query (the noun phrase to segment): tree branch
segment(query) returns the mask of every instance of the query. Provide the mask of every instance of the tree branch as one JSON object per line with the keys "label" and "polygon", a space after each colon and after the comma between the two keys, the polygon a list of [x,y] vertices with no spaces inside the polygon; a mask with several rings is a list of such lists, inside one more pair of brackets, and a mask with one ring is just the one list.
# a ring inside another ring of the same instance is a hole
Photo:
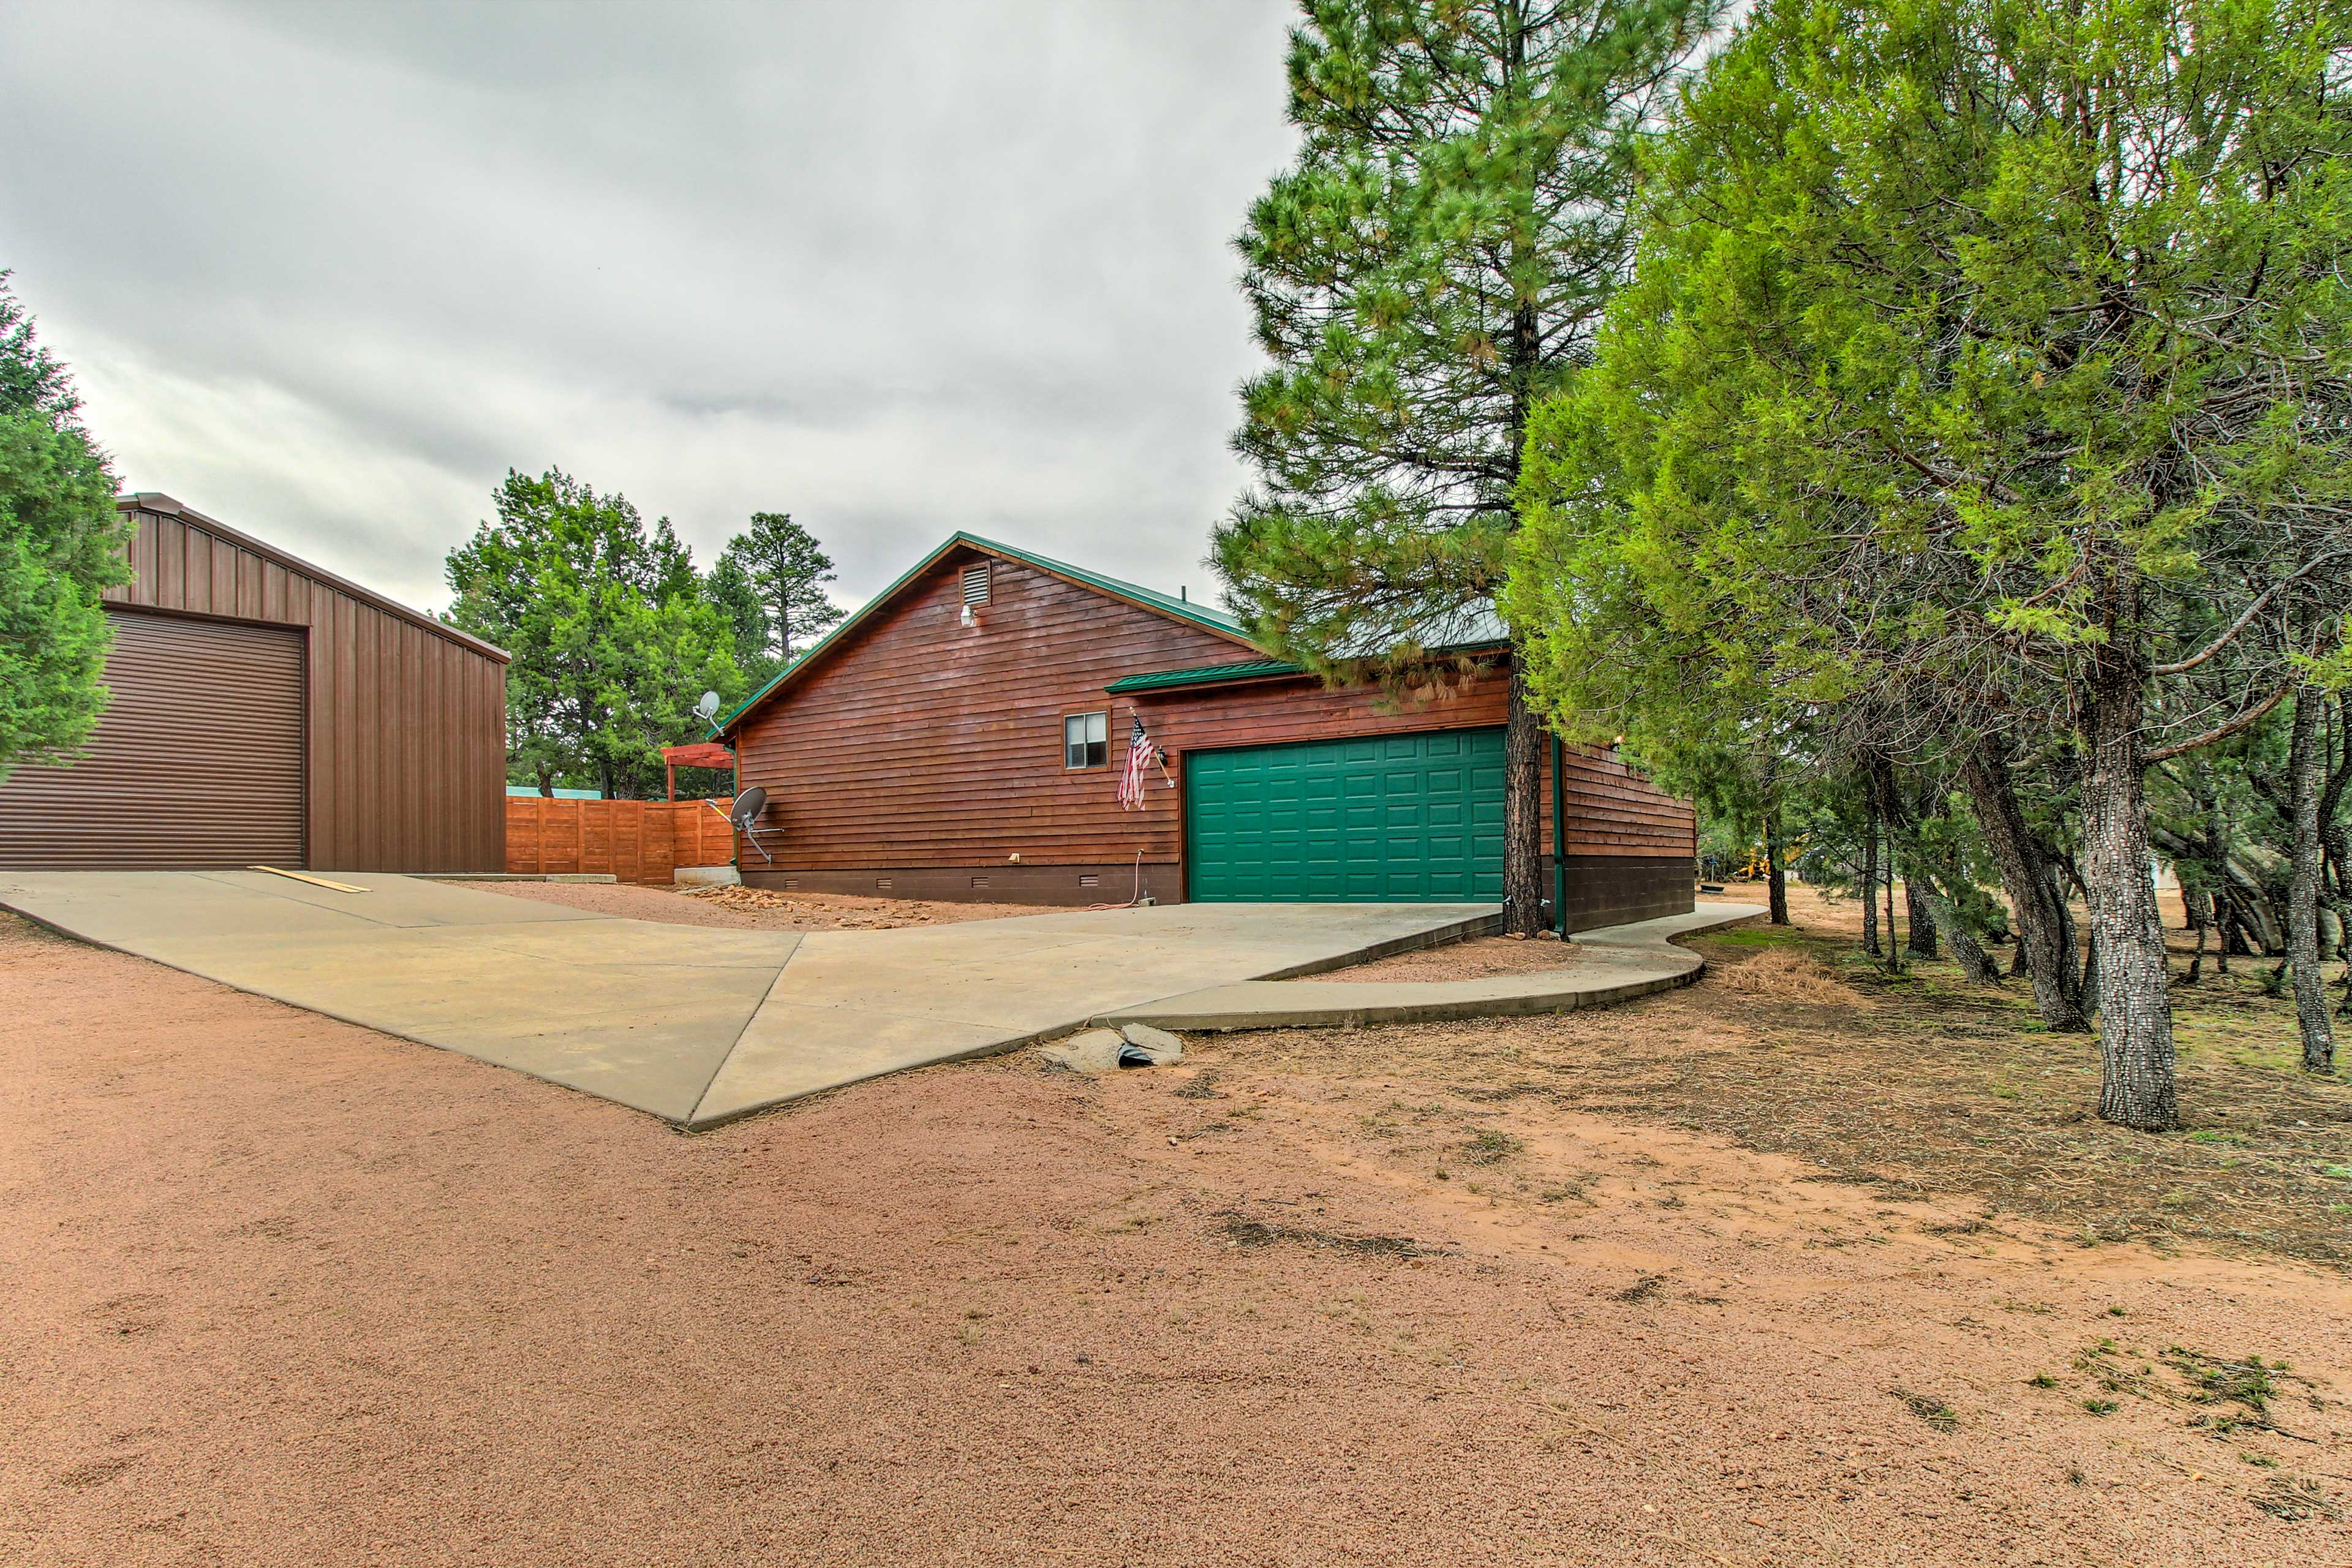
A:
{"label": "tree branch", "polygon": [[2319,566],[2342,557],[2347,552],[2334,551],[2316,557],[2260,595],[2232,624],[2204,649],[2184,660],[2152,667],[2149,673],[2158,677],[2179,675],[2194,669],[2216,657],[2249,625],[2272,598]]}
{"label": "tree branch", "polygon": [[2298,678],[2289,679],[2254,708],[2202,735],[2148,752],[2142,759],[2144,764],[2151,764],[2197,750],[2228,737],[2252,725],[2273,710],[2300,682]]}

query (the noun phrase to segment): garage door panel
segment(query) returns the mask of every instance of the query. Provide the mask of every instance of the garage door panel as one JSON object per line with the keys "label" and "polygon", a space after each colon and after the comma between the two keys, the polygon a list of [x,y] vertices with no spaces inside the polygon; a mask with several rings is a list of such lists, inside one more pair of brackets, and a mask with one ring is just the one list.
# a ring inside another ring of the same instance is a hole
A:
{"label": "garage door panel", "polygon": [[22,767],[0,783],[0,867],[26,869],[204,869],[261,863],[299,867],[305,860],[305,639],[299,628],[254,626],[110,611],[113,639],[105,671],[111,700],[79,759],[65,767]]}
{"label": "garage door panel", "polygon": [[1479,730],[1340,740],[1288,746],[1190,753],[1185,760],[1190,890],[1195,900],[1271,900],[1375,901],[1491,901],[1501,898],[1502,731]]}

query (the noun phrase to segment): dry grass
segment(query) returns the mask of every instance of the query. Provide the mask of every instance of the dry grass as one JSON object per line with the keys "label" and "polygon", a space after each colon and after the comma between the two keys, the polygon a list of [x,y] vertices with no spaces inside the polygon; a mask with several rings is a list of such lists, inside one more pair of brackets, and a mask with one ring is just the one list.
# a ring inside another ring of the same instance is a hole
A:
{"label": "dry grass", "polygon": [[1297,1058],[1328,1051],[1355,1074],[1408,1074],[1472,1102],[1539,1101],[1629,1122],[1664,1122],[1799,1158],[1897,1197],[1974,1195],[1988,1211],[2059,1226],[2086,1245],[2126,1239],[2273,1254],[2352,1269],[2352,1084],[2298,1071],[2292,1003],[2263,994],[2259,965],[2240,959],[2234,977],[2174,988],[2184,1131],[2158,1136],[2130,1132],[2096,1120],[2099,1070],[2094,1037],[2044,1032],[2021,979],[1993,989],[1966,984],[1950,963],[1914,961],[1901,976],[1887,975],[1854,951],[1854,911],[1799,890],[1793,929],[1747,927],[1690,941],[1710,964],[1697,985],[1621,1008],[1552,1017],[1324,1032],[1298,1040]]}
{"label": "dry grass", "polygon": [[1718,978],[1723,988],[1772,1001],[1843,1007],[1857,1006],[1862,1002],[1857,993],[1838,982],[1812,955],[1790,947],[1773,947],[1754,954],[1743,963],[1721,969]]}

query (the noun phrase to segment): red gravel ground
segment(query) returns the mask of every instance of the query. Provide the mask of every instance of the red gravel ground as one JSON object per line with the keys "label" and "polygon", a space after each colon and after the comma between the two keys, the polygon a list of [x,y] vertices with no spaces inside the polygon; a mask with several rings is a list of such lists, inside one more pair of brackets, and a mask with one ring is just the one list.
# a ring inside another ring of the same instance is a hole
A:
{"label": "red gravel ground", "polygon": [[690,894],[631,883],[465,883],[473,889],[565,906],[619,918],[700,926],[789,931],[843,929],[882,929],[1048,913],[1047,909],[1014,905],[914,900],[795,891],[786,894],[738,887]]}
{"label": "red gravel ground", "polygon": [[[1715,1138],[1418,1078],[1380,1031],[1197,1038],[1182,1068],[1092,1079],[1043,1072],[1031,1054],[893,1077],[693,1138],[613,1105],[0,921],[0,1563],[35,1564],[2335,1564],[2352,1561],[2347,1280],[2299,1264],[2096,1248],[1955,1202],[1901,1203]],[[2267,1379],[2269,1422],[2197,1381],[2215,1356],[2290,1363],[2223,1373],[2225,1392]],[[1707,1000],[1706,983],[1609,1015],[1626,1032]]]}
{"label": "red gravel ground", "polygon": [[1472,938],[1434,948],[1405,952],[1339,970],[1300,978],[1312,981],[1439,982],[1578,968],[1590,962],[1588,954],[1574,942],[1500,936]]}

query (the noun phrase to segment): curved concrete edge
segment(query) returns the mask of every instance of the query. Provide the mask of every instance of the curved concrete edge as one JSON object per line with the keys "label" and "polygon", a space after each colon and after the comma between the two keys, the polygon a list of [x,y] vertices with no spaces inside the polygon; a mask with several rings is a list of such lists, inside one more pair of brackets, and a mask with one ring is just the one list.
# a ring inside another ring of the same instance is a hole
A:
{"label": "curved concrete edge", "polygon": [[1746,904],[1696,904],[1691,912],[1579,933],[1576,942],[1608,954],[1608,967],[1543,971],[1526,974],[1451,982],[1255,981],[1216,987],[1098,1016],[1092,1023],[1107,1025],[1139,1022],[1171,1030],[1213,1032],[1286,1027],[1340,1026],[1549,1015],[1621,1003],[1695,983],[1706,967],[1702,956],[1674,944],[1674,939],[1738,923],[1764,912]]}
{"label": "curved concrete edge", "polygon": [[1286,981],[1366,963],[1408,952],[1420,951],[1501,932],[1502,914],[1496,911],[1366,946],[1352,952],[1329,956],[1282,969],[1256,978],[1268,982]]}

